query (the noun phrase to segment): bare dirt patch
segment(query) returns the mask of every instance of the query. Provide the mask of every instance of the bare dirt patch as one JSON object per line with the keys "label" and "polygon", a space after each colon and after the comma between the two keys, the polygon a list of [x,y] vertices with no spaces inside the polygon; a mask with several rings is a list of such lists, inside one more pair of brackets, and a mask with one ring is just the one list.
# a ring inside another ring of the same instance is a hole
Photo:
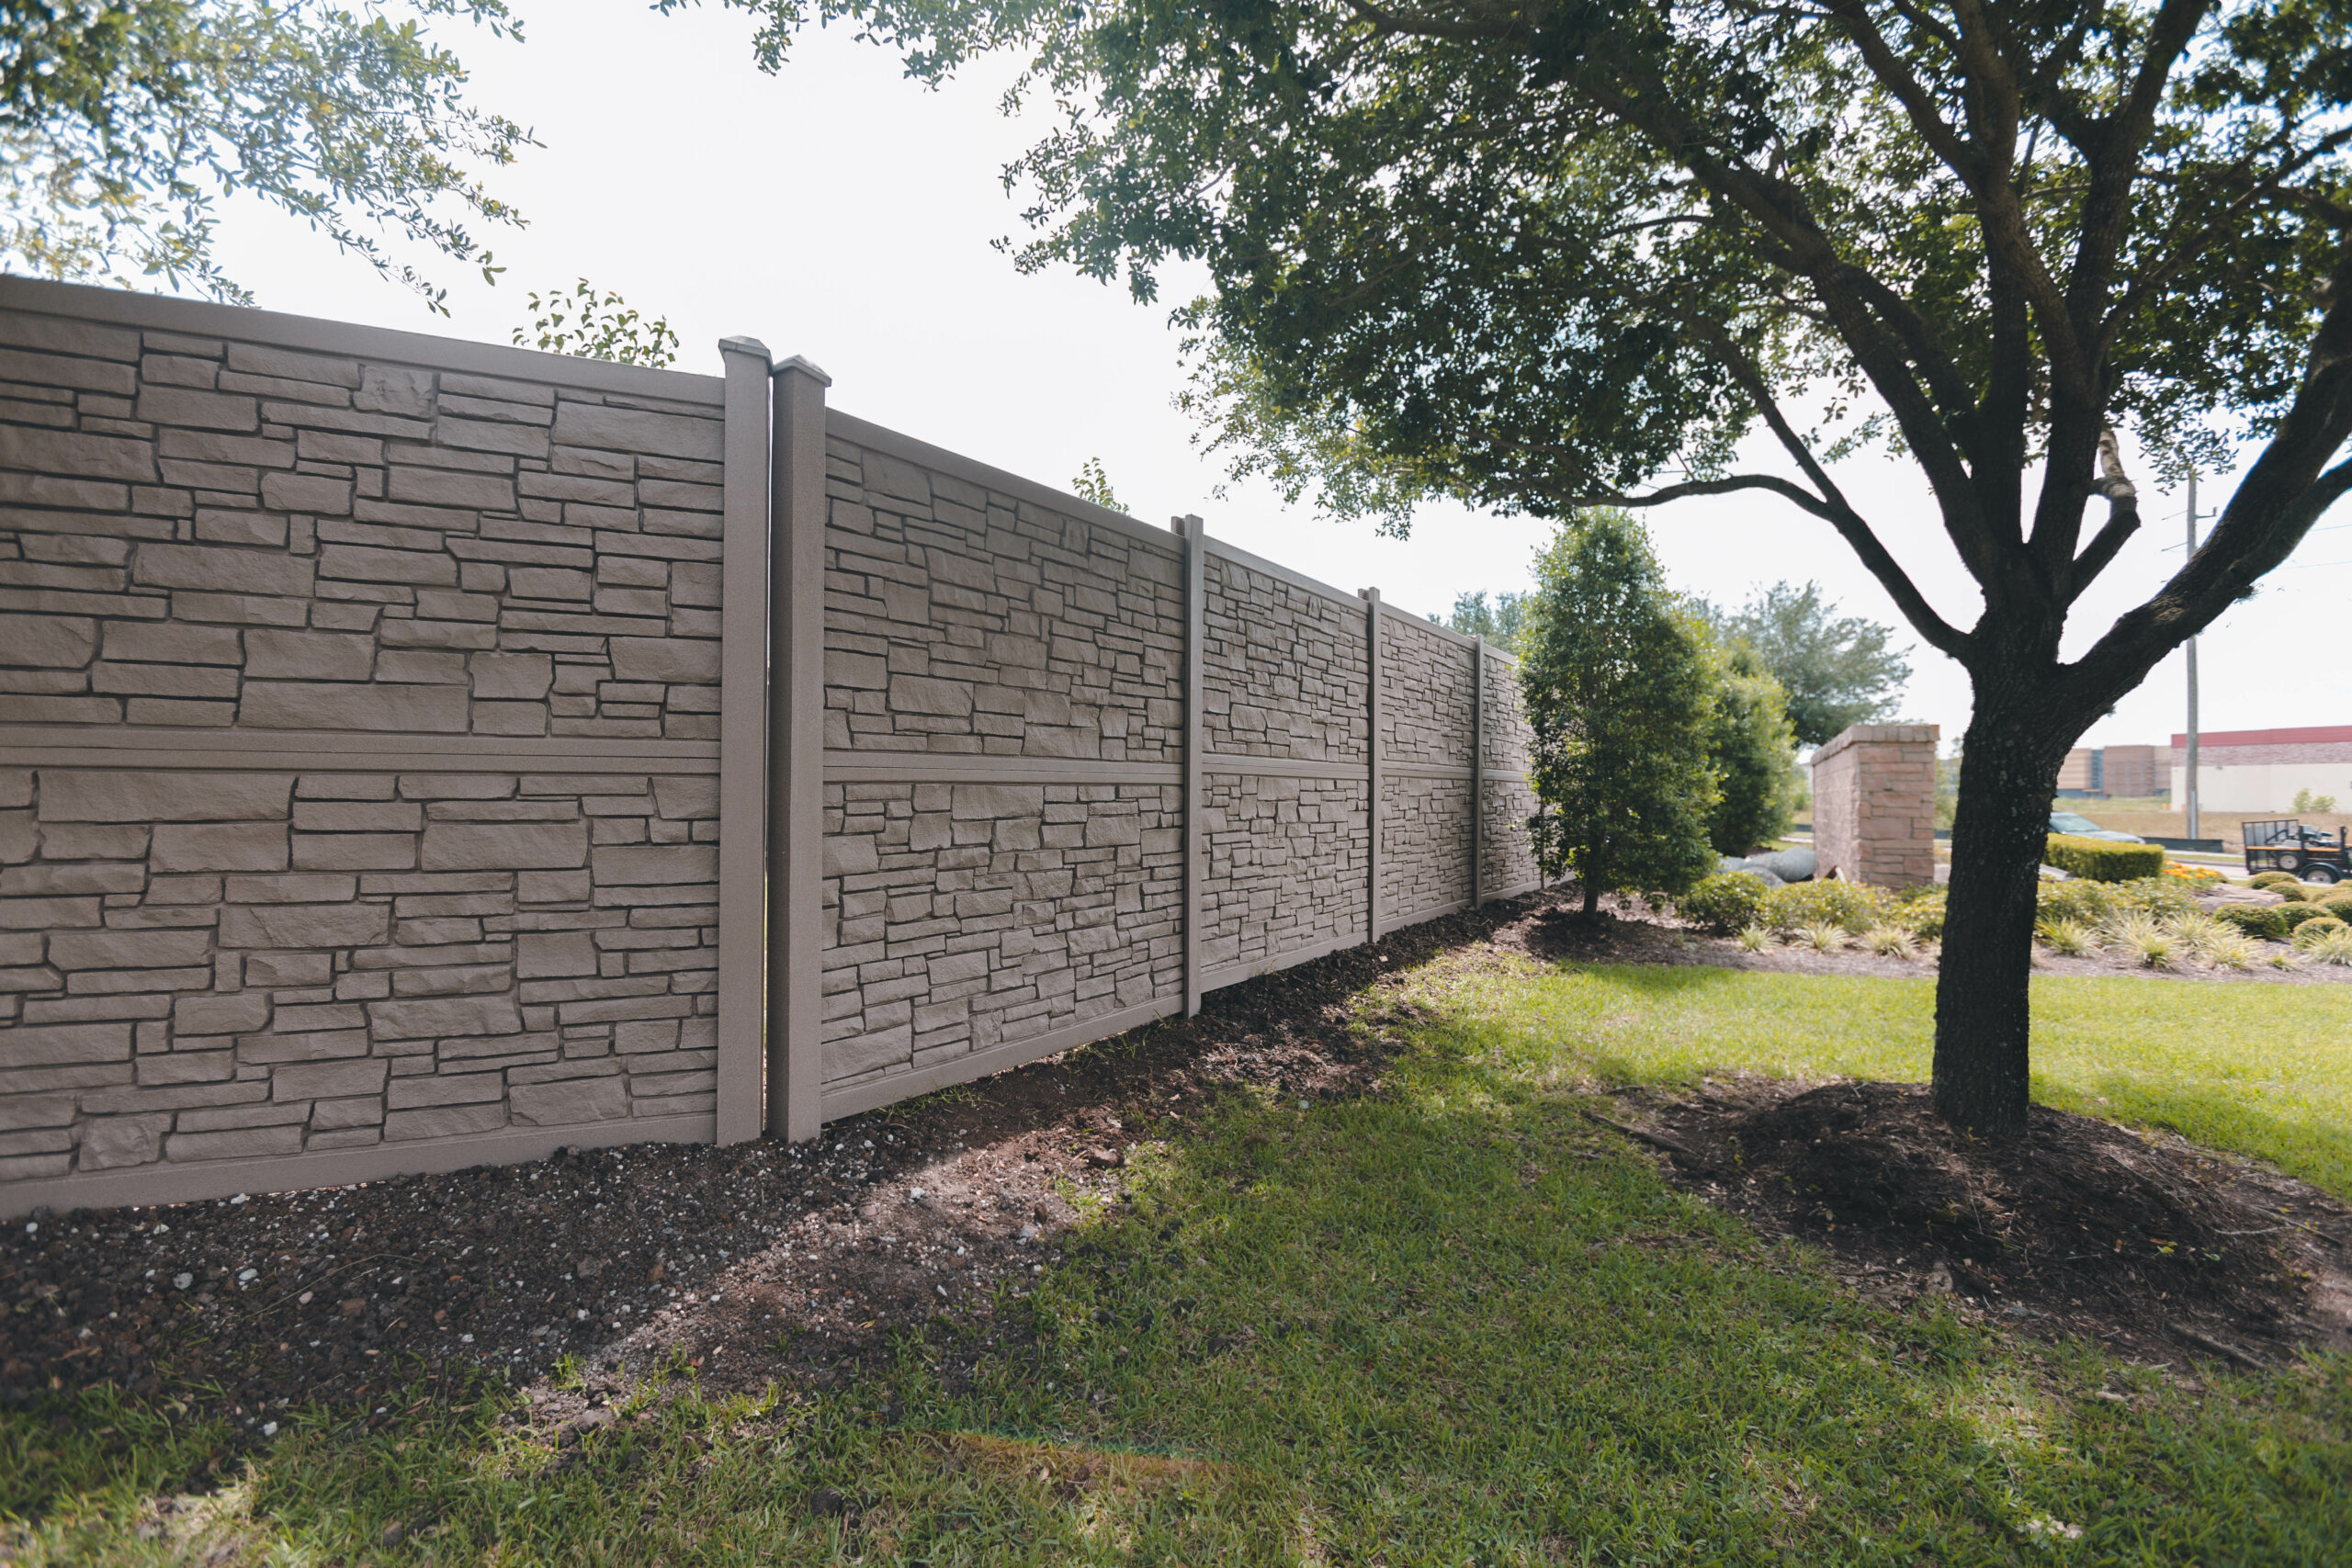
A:
{"label": "bare dirt patch", "polygon": [[2352,1349],[2352,1211],[2303,1183],[2170,1136],[2147,1136],[2086,1117],[2035,1107],[2022,1140],[1985,1144],[1958,1133],[1932,1114],[1924,1086],[1842,1082],[1815,1086],[1746,1078],[1713,1083],[1696,1099],[1632,1099],[1623,1129],[1666,1155],[1675,1180],[1770,1232],[1796,1235],[1826,1247],[1849,1284],[1902,1305],[1928,1292],[2033,1336],[2092,1337],[2127,1354],[2160,1359],[2186,1352],[2250,1365],[2278,1365],[2301,1347]]}

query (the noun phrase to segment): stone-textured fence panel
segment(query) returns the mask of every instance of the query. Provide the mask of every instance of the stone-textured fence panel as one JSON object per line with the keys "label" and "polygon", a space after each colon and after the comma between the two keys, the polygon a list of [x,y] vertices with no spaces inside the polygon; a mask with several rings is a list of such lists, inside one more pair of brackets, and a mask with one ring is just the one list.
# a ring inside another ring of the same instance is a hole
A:
{"label": "stone-textured fence panel", "polygon": [[1471,640],[1209,538],[1193,519],[1166,531],[826,408],[823,372],[729,338],[722,378],[655,371],[142,296],[0,279],[0,1208],[172,1201],[537,1156],[564,1144],[812,1134],[823,1122],[1195,1007],[1201,994],[1535,882],[1519,824],[1530,807],[1510,661]]}
{"label": "stone-textured fence panel", "polygon": [[[176,1198],[529,1155],[560,1143],[712,1136],[717,1092],[722,383],[164,299],[8,281],[0,302],[0,1169],[15,1203]],[[735,1021],[756,1064],[757,1012]]]}

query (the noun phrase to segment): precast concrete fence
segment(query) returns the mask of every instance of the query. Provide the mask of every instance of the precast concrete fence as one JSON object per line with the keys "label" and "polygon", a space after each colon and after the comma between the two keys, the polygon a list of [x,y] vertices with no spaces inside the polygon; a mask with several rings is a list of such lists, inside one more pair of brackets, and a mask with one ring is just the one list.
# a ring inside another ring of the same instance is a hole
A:
{"label": "precast concrete fence", "polygon": [[561,1145],[809,1135],[837,1119],[1198,1008],[1202,993],[1538,885],[1523,826],[1532,807],[1512,660],[1476,641],[1235,549],[1187,517],[1166,531],[830,409],[821,371],[729,339],[715,378],[139,295],[0,278],[0,1211],[181,1201],[536,1157]]}

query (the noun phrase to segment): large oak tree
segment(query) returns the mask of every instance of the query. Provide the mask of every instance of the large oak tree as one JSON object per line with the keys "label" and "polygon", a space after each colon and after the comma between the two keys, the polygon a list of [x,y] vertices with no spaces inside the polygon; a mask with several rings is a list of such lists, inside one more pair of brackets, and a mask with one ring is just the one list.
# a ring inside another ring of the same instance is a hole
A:
{"label": "large oak tree", "polygon": [[[1992,1134],[2021,1129],[2028,1107],[2029,973],[2037,867],[2059,761],[2087,725],[2285,558],[2352,479],[2337,455],[2352,427],[2352,193],[2346,186],[2352,8],[2321,0],[2110,4],[1878,0],[729,0],[762,13],[768,64],[808,20],[847,17],[933,79],[992,49],[1024,51],[1021,94],[1059,102],[1058,128],[1008,174],[1034,194],[1031,265],[1065,261],[1151,296],[1170,258],[1204,262],[1213,290],[1183,313],[1202,351],[1201,411],[1243,460],[1342,511],[1396,513],[1427,494],[1543,513],[1752,490],[1827,523],[1857,553],[1925,643],[1963,664],[1973,682],[1938,1004],[1934,1095],[1948,1118]],[[2060,650],[2069,613],[2142,522],[2115,430],[2169,462],[2214,461],[2243,440],[2253,458],[2201,549],[2074,659]],[[1877,441],[1916,461],[1984,609],[1966,626],[1940,615],[1836,480],[1837,459]],[[1759,430],[1777,460],[1741,467]]]}

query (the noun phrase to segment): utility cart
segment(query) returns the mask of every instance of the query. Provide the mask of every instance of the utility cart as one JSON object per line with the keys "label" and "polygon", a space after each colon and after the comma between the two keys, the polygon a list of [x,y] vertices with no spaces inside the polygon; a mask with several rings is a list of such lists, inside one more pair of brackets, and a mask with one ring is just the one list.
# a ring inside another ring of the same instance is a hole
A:
{"label": "utility cart", "polygon": [[2330,885],[2352,879],[2352,858],[2347,858],[2346,836],[2341,831],[2331,833],[2290,818],[2241,822],[2245,864],[2249,874],[2272,870],[2287,873],[2306,883]]}

